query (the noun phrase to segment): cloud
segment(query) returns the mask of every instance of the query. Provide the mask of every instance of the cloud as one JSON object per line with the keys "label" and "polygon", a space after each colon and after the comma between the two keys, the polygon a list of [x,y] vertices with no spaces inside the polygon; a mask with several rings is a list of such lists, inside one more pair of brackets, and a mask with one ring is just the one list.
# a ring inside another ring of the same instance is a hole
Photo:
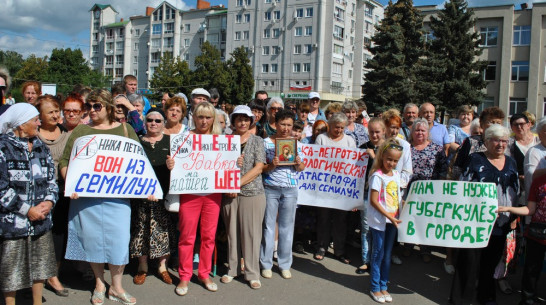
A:
{"label": "cloud", "polygon": [[[29,55],[34,54],[38,57],[49,56],[54,48],[58,48],[61,47],[58,42],[51,42],[39,40],[35,39],[31,34],[25,34],[27,35],[13,36],[0,36],[0,45],[2,49],[15,51],[23,55],[25,58]],[[75,46],[67,45],[66,48],[70,47],[75,49]]]}

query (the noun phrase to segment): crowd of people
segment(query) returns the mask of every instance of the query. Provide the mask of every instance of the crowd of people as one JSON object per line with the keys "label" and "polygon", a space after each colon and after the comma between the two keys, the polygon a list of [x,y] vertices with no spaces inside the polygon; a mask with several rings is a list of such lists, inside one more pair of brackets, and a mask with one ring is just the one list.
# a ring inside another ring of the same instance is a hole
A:
{"label": "crowd of people", "polygon": [[[514,113],[506,123],[506,114],[498,107],[485,108],[478,116],[471,106],[460,106],[447,126],[437,121],[435,105],[426,102],[420,105],[409,103],[401,110],[391,109],[370,118],[364,101],[333,102],[321,108],[320,93],[310,92],[307,101],[285,103],[280,97],[269,97],[266,91],[258,91],[253,100],[235,107],[224,107],[217,89],[195,88],[189,96],[164,92],[160,106],[151,106],[148,99],[136,93],[136,78],[130,75],[110,90],[78,87],[65,98],[40,93],[40,83],[29,81],[22,85],[23,102],[0,107],[0,285],[7,305],[15,304],[16,291],[31,288],[34,304],[41,304],[44,284],[58,295],[66,298],[69,294],[57,277],[60,268],[69,261],[86,278],[96,281],[90,303],[103,304],[106,298],[126,304],[138,302],[122,285],[122,277],[131,257],[139,263],[133,284],[143,286],[150,271],[149,260],[157,260],[157,274],[168,286],[174,283],[168,262],[176,261],[179,279],[174,290],[180,297],[189,293],[195,258],[199,263],[197,279],[208,291],[218,291],[218,285],[210,278],[218,226],[223,223],[227,237],[227,271],[219,280],[226,285],[241,275],[252,290],[262,287],[261,278],[272,278],[275,258],[282,278],[291,279],[292,253],[303,251],[305,243],[314,245],[313,259],[321,261],[329,256],[328,249],[333,246],[333,258],[350,265],[346,247],[357,231],[362,251],[357,274],[370,273],[369,295],[377,303],[393,302],[388,287],[391,264],[403,264],[402,260],[417,250],[425,264],[432,260],[432,248],[426,245],[398,244],[396,239],[400,213],[411,184],[418,180],[457,180],[495,183],[498,187],[498,214],[487,247],[478,249],[437,249],[446,254],[444,270],[454,278],[449,300],[456,304],[472,303],[475,298],[481,304],[496,304],[496,282],[506,294],[511,288],[506,278],[515,261],[507,259],[521,252],[525,257],[522,285],[522,304],[533,304],[537,295],[537,285],[546,248],[546,117],[538,121],[529,113]],[[178,211],[167,210],[164,199],[151,196],[145,199],[80,197],[78,193],[64,194],[64,185],[75,140],[83,136],[98,134],[117,135],[140,142],[165,194],[169,193],[170,171],[178,165],[170,155],[170,134],[231,134],[240,136],[241,154],[237,161],[241,173],[239,193],[186,194],[174,196],[179,202]],[[306,168],[299,152],[305,143],[365,150],[369,155],[363,202],[359,210],[349,211],[320,207],[298,206],[298,173]],[[296,137],[297,146],[278,156],[275,149],[277,140]],[[0,70],[0,88],[5,95],[11,83],[9,75]],[[506,244],[512,240],[518,243],[516,253],[506,254]],[[105,263],[111,273],[110,285],[104,277]]]}

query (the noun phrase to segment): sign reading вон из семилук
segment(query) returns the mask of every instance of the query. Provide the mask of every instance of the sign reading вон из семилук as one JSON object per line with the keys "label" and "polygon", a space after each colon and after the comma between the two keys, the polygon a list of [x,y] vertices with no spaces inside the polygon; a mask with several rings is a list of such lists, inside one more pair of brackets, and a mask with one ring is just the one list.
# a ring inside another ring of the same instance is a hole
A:
{"label": "sign reading \u0432\u043e\u043d \u0438\u0437 \u0441\u0435\u043c\u0438\u043b\u0443\u043a", "polygon": [[400,217],[402,221],[398,226],[398,241],[416,244],[460,248],[479,248],[487,246],[491,232],[497,216],[496,212],[498,205],[496,184],[491,183],[438,180],[434,181],[414,181],[409,188],[409,193]]}

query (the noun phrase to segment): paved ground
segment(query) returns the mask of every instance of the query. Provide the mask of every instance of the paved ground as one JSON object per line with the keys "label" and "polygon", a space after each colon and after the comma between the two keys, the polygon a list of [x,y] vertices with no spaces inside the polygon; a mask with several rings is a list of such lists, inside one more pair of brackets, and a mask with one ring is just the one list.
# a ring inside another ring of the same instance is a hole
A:
{"label": "paved ground", "polygon": [[[354,262],[353,265],[345,265],[329,257],[321,262],[313,261],[311,253],[294,255],[293,279],[283,280],[276,269],[272,279],[262,279],[262,287],[259,291],[250,289],[246,283],[236,280],[229,284],[220,284],[218,276],[214,278],[220,289],[214,293],[207,291],[195,281],[190,284],[188,296],[180,297],[174,294],[174,285],[169,286],[163,283],[154,275],[148,277],[144,286],[135,286],[132,282],[132,274],[134,267],[127,270],[123,280],[125,288],[138,299],[137,304],[149,304],[153,305],[166,304],[327,304],[331,305],[346,304],[377,304],[368,296],[369,275],[356,275],[354,271],[358,260],[358,250],[353,248],[349,253]],[[392,267],[391,274],[391,282],[389,288],[395,304],[446,304],[452,278],[443,271],[441,254],[435,253],[435,259],[427,265],[416,255],[404,259],[404,264]],[[92,282],[83,282],[77,273],[69,269],[61,274],[61,279],[70,290],[70,297],[61,298],[46,290],[44,294],[45,304],[63,305],[68,304],[88,304],[93,286]],[[518,292],[506,297],[499,290],[497,293],[499,304],[517,304],[519,300]],[[521,276],[519,273],[508,278],[514,289],[519,291]],[[542,298],[546,298],[546,281],[543,277],[540,283]],[[30,300],[18,295],[18,304],[31,304]],[[105,304],[120,304],[107,300]],[[219,266],[220,276],[225,268]],[[178,274],[172,270],[172,274]]]}

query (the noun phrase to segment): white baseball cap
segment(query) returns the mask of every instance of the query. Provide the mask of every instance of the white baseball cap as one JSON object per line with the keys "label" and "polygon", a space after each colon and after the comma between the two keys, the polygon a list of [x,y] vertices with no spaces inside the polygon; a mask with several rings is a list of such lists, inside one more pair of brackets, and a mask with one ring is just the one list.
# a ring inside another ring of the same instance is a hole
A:
{"label": "white baseball cap", "polygon": [[210,100],[210,93],[206,90],[202,88],[196,88],[191,92],[191,96],[198,95],[202,95],[207,96]]}
{"label": "white baseball cap", "polygon": [[308,100],[309,99],[317,98],[320,99],[320,96],[318,92],[310,92],[308,96]]}

